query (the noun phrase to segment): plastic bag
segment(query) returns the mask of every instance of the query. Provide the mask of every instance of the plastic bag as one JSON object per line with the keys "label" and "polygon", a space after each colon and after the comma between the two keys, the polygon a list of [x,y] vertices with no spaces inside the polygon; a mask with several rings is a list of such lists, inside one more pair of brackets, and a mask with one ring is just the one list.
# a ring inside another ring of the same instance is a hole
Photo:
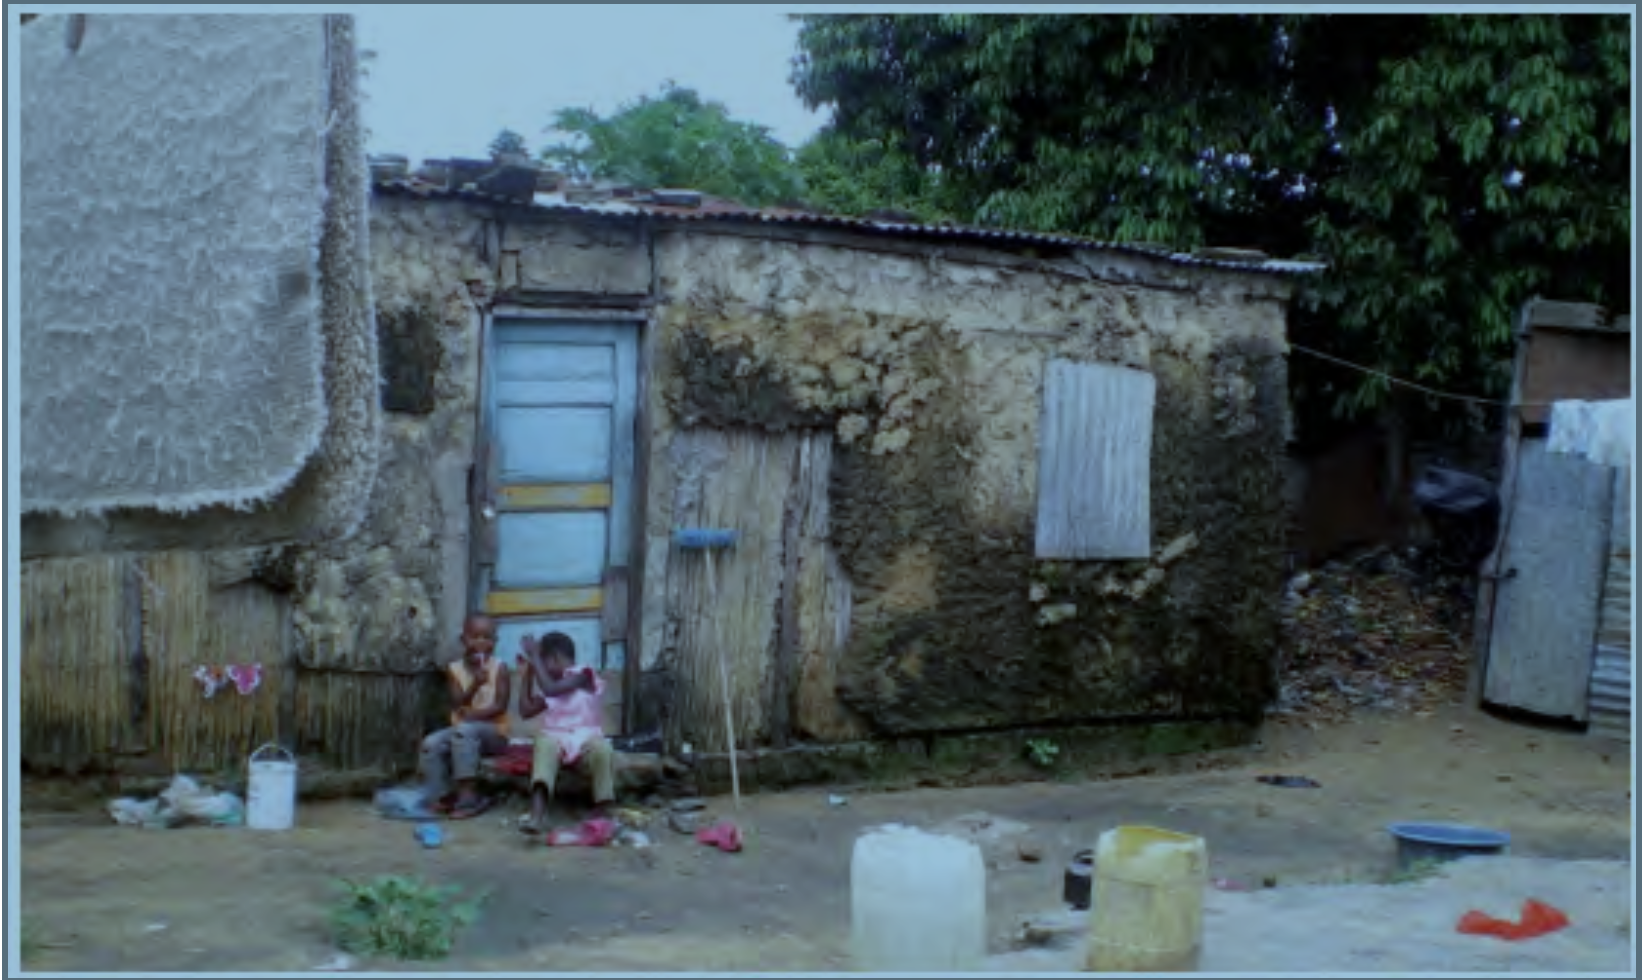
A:
{"label": "plastic bag", "polygon": [[1557,401],[1552,406],[1546,452],[1581,456],[1596,464],[1625,468],[1632,463],[1636,426],[1636,418],[1630,399],[1592,402],[1576,400]]}
{"label": "plastic bag", "polygon": [[158,800],[139,800],[131,798],[120,798],[110,802],[107,808],[110,815],[116,824],[127,826],[144,826],[157,822],[160,804]]}
{"label": "plastic bag", "polygon": [[235,794],[225,792],[214,794],[204,794],[180,799],[172,809],[187,820],[222,826],[236,826],[244,823],[244,804]]}
{"label": "plastic bag", "polygon": [[198,782],[190,777],[182,774],[177,774],[168,788],[160,794],[160,799],[165,806],[174,808],[178,807],[181,801],[204,795],[204,790]]}
{"label": "plastic bag", "polygon": [[428,805],[426,790],[420,787],[389,787],[378,790],[374,796],[373,805],[376,812],[386,819],[424,821],[438,819],[440,815]]}
{"label": "plastic bag", "polygon": [[160,798],[165,808],[165,815],[177,822],[207,823],[220,826],[241,824],[244,820],[244,804],[237,795],[227,792],[213,793],[190,777],[179,774]]}
{"label": "plastic bag", "polygon": [[1451,515],[1468,516],[1482,513],[1498,505],[1497,489],[1490,481],[1461,471],[1439,466],[1429,466],[1423,472],[1412,489],[1413,499],[1419,506]]}
{"label": "plastic bag", "polygon": [[1469,935],[1493,936],[1508,941],[1517,941],[1540,937],[1560,930],[1570,925],[1567,915],[1558,909],[1534,899],[1525,901],[1519,922],[1494,918],[1476,910],[1467,912],[1458,923],[1457,932]]}

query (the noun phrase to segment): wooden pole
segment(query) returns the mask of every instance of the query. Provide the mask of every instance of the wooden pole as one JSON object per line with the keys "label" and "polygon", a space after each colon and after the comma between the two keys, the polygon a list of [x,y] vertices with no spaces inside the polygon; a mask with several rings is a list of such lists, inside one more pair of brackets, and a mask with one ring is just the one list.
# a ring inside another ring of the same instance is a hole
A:
{"label": "wooden pole", "polygon": [[[722,697],[726,729],[727,746],[735,809],[740,810],[740,790],[737,760],[737,753],[727,656],[719,641],[719,632],[716,628],[714,632],[717,650],[717,655],[722,685]],[[715,573],[715,551],[711,547],[706,554],[708,580],[711,606],[717,610],[717,585]]]}
{"label": "wooden pole", "polygon": [[1505,413],[1499,496],[1500,508],[1494,545],[1479,569],[1472,645],[1473,649],[1468,678],[1467,705],[1469,709],[1481,708],[1485,700],[1499,582],[1506,553],[1508,536],[1512,520],[1518,473],[1518,458],[1523,426],[1521,403],[1527,369],[1529,344],[1533,343],[1531,313],[1539,298],[1532,298],[1521,307],[1515,319],[1514,330],[1515,353],[1511,390]]}

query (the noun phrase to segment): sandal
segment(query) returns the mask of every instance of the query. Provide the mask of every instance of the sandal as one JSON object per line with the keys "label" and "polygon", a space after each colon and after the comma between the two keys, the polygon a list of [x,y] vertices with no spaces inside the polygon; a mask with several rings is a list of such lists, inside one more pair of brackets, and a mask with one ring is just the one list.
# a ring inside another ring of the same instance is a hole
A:
{"label": "sandal", "polygon": [[448,814],[448,819],[455,821],[471,819],[479,816],[485,812],[492,806],[494,801],[486,797],[480,797],[465,804],[460,802],[453,805]]}

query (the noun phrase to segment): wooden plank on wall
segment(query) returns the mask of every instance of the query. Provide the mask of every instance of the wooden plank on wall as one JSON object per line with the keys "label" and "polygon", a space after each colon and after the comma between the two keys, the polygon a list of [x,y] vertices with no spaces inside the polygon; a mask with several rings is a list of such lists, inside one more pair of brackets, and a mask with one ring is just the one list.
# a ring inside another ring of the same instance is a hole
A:
{"label": "wooden plank on wall", "polygon": [[[632,474],[631,517],[627,566],[631,570],[627,589],[632,598],[627,609],[625,661],[623,667],[623,731],[628,734],[638,733],[642,664],[658,652],[645,649],[645,597],[651,588],[660,588],[664,583],[649,581],[646,572],[649,541],[647,518],[650,503],[652,434],[651,386],[659,333],[657,319],[653,313],[644,322],[637,346],[634,430],[634,462]],[[655,293],[656,273],[652,230],[646,225],[645,232],[647,257],[652,267],[652,293]]]}
{"label": "wooden plank on wall", "polygon": [[487,613],[494,616],[547,615],[599,610],[603,604],[603,591],[597,587],[584,588],[555,588],[528,590],[496,591],[487,593],[485,606]]}
{"label": "wooden plank on wall", "polygon": [[1150,373],[1103,364],[1085,364],[1056,359],[1047,366],[1039,452],[1036,556],[1041,559],[1096,560],[1147,558],[1151,549],[1150,508],[1151,448],[1156,382]]}
{"label": "wooden plank on wall", "polygon": [[781,537],[782,563],[775,663],[771,673],[768,711],[771,746],[784,749],[793,733],[792,720],[801,642],[799,619],[801,528],[808,505],[811,455],[809,440],[795,443],[790,468],[795,474],[783,515]]}
{"label": "wooden plank on wall", "polygon": [[851,638],[852,588],[831,542],[831,515],[828,491],[834,441],[827,432],[807,437],[808,459],[804,459],[795,479],[802,489],[804,501],[798,526],[798,579],[794,586],[798,640],[797,663],[794,669],[792,726],[795,736],[825,742],[846,742],[866,737],[868,730],[862,719],[840,700],[837,689],[838,666]]}
{"label": "wooden plank on wall", "polygon": [[1624,330],[1630,326],[1630,318],[1626,316],[1611,318],[1603,307],[1595,304],[1545,300],[1537,299],[1529,303],[1528,324],[1529,328],[1548,327],[1573,330],[1609,331]]}
{"label": "wooden plank on wall", "polygon": [[1629,398],[1631,394],[1630,334],[1584,333],[1553,330],[1536,330],[1525,343],[1527,361],[1521,398],[1523,421],[1531,425],[1549,422],[1551,414],[1550,402],[1565,400],[1597,401]]}
{"label": "wooden plank on wall", "polygon": [[612,567],[605,570],[601,588],[603,595],[601,610],[601,638],[603,643],[622,642],[628,639],[629,597],[629,575],[627,567]]}
{"label": "wooden plank on wall", "polygon": [[500,483],[500,459],[495,444],[495,414],[493,400],[495,365],[494,317],[488,313],[480,317],[477,372],[480,397],[476,406],[474,462],[469,481],[470,545],[468,609],[478,608],[489,586],[498,551],[496,502],[494,498]]}
{"label": "wooden plank on wall", "polygon": [[498,509],[505,512],[511,511],[555,509],[598,509],[610,506],[612,501],[612,490],[609,484],[526,484],[501,487]]}

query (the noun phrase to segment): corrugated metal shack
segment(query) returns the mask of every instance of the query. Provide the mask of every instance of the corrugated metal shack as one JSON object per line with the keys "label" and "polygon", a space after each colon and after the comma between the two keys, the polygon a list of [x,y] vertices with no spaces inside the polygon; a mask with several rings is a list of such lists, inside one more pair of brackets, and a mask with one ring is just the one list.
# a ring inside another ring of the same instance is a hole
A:
{"label": "corrugated metal shack", "polygon": [[1534,300],[1521,311],[1514,381],[1504,445],[1501,487],[1502,517],[1496,547],[1481,569],[1476,641],[1475,701],[1543,717],[1585,724],[1593,735],[1629,740],[1632,726],[1632,465],[1610,465],[1549,449],[1553,403],[1568,401],[1600,402],[1631,399],[1632,339],[1631,316],[1612,316],[1593,305]]}

